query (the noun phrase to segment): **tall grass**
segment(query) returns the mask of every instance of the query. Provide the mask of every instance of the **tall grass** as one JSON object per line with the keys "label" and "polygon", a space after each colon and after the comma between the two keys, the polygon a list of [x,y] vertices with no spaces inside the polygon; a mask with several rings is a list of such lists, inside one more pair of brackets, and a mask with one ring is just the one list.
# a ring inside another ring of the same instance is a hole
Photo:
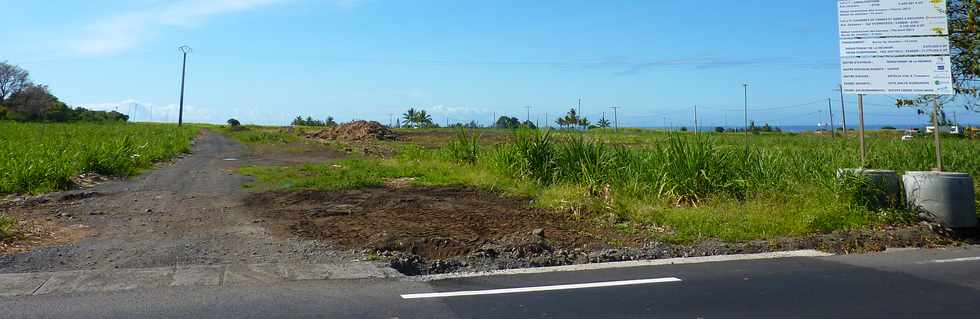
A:
{"label": "tall grass", "polygon": [[471,165],[476,163],[480,152],[479,143],[479,136],[475,130],[469,130],[462,127],[458,129],[456,138],[452,140],[443,148],[447,157],[454,161],[461,163],[471,164]]}
{"label": "tall grass", "polygon": [[0,193],[42,193],[72,187],[71,177],[88,171],[105,175],[126,176],[134,174],[140,169],[150,167],[152,163],[189,151],[190,142],[198,129],[190,127],[178,128],[172,125],[156,124],[107,124],[85,123],[53,124],[0,122],[0,189]]}

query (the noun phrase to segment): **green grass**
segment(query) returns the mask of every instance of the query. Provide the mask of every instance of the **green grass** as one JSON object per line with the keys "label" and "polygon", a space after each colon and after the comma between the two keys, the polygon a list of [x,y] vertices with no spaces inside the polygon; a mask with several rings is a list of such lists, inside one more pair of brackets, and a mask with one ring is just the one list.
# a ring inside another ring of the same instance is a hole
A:
{"label": "green grass", "polygon": [[18,234],[16,227],[17,223],[15,219],[3,214],[0,214],[0,242],[11,239],[14,239]]}
{"label": "green grass", "polygon": [[266,127],[247,125],[246,126],[230,127],[223,127],[217,130],[221,133],[246,144],[276,144],[287,143],[301,139],[296,135],[280,131],[279,128],[271,127]]}
{"label": "green grass", "polygon": [[189,151],[190,141],[199,129],[188,125],[182,128],[165,124],[122,124],[71,123],[63,124],[31,123],[0,122],[0,189],[0,193],[41,193],[66,189],[72,186],[70,178],[81,173],[90,172],[114,176],[127,176],[135,174],[141,169],[149,168],[153,163]]}
{"label": "green grass", "polygon": [[[744,134],[672,134],[642,130],[619,132],[602,130],[585,133],[568,132],[519,131],[500,145],[483,145],[476,133],[461,132],[441,149],[424,149],[410,144],[401,146],[399,156],[390,159],[352,158],[334,167],[319,165],[300,167],[254,167],[243,169],[245,173],[258,176],[260,187],[294,189],[302,188],[331,190],[381,186],[386,178],[412,177],[418,186],[469,186],[500,191],[506,194],[531,197],[536,206],[627,226],[622,229],[644,229],[653,237],[676,242],[692,242],[713,238],[729,241],[741,241],[803,235],[887,224],[903,224],[915,220],[907,211],[876,208],[868,198],[874,194],[873,186],[858,178],[836,178],[837,168],[858,167],[856,138],[845,139],[796,134],[757,134],[746,140]],[[868,167],[903,171],[931,169],[934,159],[930,139],[923,138],[902,142],[895,136],[880,134],[869,137]],[[947,169],[980,176],[980,159],[976,140],[944,138],[944,158]]]}

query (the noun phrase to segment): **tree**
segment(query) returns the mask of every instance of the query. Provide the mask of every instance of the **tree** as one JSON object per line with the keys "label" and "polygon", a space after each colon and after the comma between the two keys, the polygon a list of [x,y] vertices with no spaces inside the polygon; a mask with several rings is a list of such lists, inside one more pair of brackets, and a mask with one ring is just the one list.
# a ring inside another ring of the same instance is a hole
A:
{"label": "tree", "polygon": [[[950,51],[951,55],[953,82],[954,90],[956,94],[951,96],[943,96],[940,100],[942,105],[960,101],[967,110],[980,111],[980,0],[950,0],[948,4]],[[916,108],[920,114],[932,113],[932,105],[935,95],[924,95],[914,99],[898,99],[895,106]],[[938,119],[941,125],[945,124],[945,112],[941,111]]]}
{"label": "tree", "polygon": [[404,122],[405,126],[409,127],[420,128],[428,128],[439,127],[432,121],[432,117],[424,110],[416,110],[414,107],[409,109],[402,115]]}
{"label": "tree", "polygon": [[236,119],[232,118],[228,120],[227,119],[227,124],[231,127],[237,127],[241,125],[241,123]]}
{"label": "tree", "polygon": [[31,84],[10,95],[4,103],[8,106],[11,113],[15,113],[14,119],[25,121],[40,121],[45,120],[45,114],[51,112],[55,116],[61,115],[58,109],[67,107],[48,91],[48,87],[44,85],[35,85]]}
{"label": "tree", "polygon": [[494,125],[494,128],[507,129],[515,129],[521,127],[521,122],[515,117],[500,116]]}
{"label": "tree", "polygon": [[603,117],[597,122],[597,126],[600,128],[608,128],[612,125],[611,124],[607,119]]}
{"label": "tree", "polygon": [[528,120],[526,120],[520,125],[526,128],[533,129],[537,129],[536,125],[532,122]]}
{"label": "tree", "polygon": [[5,61],[0,63],[0,103],[2,103],[13,95],[18,93],[31,85],[29,78],[29,73],[25,70],[15,65],[9,64]]}
{"label": "tree", "polygon": [[718,133],[724,133],[726,131],[724,127],[719,126],[714,128],[714,131]]}
{"label": "tree", "polygon": [[334,119],[332,116],[328,116],[325,121],[324,124],[325,126],[332,127],[338,126],[338,124]]}
{"label": "tree", "polygon": [[411,127],[411,125],[415,120],[417,116],[416,113],[418,112],[413,108],[409,108],[402,116],[404,125],[410,127]]}
{"label": "tree", "polygon": [[564,128],[565,126],[582,125],[581,119],[579,117],[575,109],[576,108],[571,108],[566,114],[565,116],[560,118],[555,121],[560,126]]}

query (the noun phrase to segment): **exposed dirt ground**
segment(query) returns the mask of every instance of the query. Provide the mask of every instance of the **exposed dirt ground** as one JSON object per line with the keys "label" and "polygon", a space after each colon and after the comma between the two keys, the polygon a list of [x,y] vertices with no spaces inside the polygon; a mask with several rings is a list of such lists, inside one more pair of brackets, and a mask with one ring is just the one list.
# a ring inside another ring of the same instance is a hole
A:
{"label": "exposed dirt ground", "polygon": [[[247,192],[242,186],[248,179],[231,171],[244,163],[293,163],[334,158],[339,153],[324,149],[322,154],[300,153],[293,159],[290,152],[280,152],[271,160],[262,157],[264,153],[248,152],[245,146],[215,133],[205,133],[197,140],[192,154],[133,179],[110,181],[87,190],[48,195],[43,197],[0,205],[0,210],[17,217],[49,226],[50,237],[40,233],[35,240],[25,243],[36,245],[31,251],[16,253],[31,247],[22,247],[11,254],[0,256],[0,273],[113,268],[136,268],[196,264],[284,262],[337,262],[353,257],[320,241],[274,236],[262,221],[243,205]],[[81,235],[54,235],[66,229],[85,230]],[[85,237],[66,244],[77,237]]]}
{"label": "exposed dirt ground", "polygon": [[473,271],[597,262],[761,252],[800,249],[816,249],[840,253],[850,253],[882,250],[888,247],[937,246],[953,244],[952,240],[938,234],[926,224],[873,230],[840,231],[830,234],[741,243],[710,241],[689,245],[677,245],[653,241],[638,235],[628,235],[608,225],[584,218],[576,219],[568,215],[530,208],[528,200],[502,197],[496,194],[476,190],[453,188],[398,188],[388,187],[336,192],[309,191],[291,192],[268,192],[251,194],[245,201],[247,207],[260,213],[265,219],[278,221],[274,232],[331,242],[344,247],[372,254],[391,263],[393,267],[409,275],[440,273],[465,270]]}
{"label": "exposed dirt ground", "polygon": [[642,238],[627,236],[613,229],[582,220],[575,220],[568,215],[528,207],[528,200],[503,197],[483,191],[455,188],[373,188],[338,192],[304,191],[291,193],[285,192],[256,193],[246,199],[247,207],[263,212],[267,219],[288,221],[288,232],[305,237],[326,240],[348,247],[367,249],[374,251],[397,251],[413,254],[431,260],[462,256],[475,252],[494,249],[495,245],[532,252],[555,249],[581,249],[592,250],[608,248],[611,241],[638,243]]}

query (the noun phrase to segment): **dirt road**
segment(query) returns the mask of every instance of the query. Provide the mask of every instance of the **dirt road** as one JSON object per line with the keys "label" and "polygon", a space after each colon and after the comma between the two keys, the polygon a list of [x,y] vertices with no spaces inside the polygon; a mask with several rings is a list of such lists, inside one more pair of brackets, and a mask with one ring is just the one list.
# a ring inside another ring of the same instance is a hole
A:
{"label": "dirt road", "polygon": [[64,225],[83,238],[72,243],[44,247],[20,254],[0,256],[0,273],[51,271],[86,269],[134,268],[235,263],[253,263],[304,262],[323,263],[342,262],[353,257],[318,241],[297,239],[273,235],[268,229],[267,222],[244,208],[243,201],[248,192],[241,187],[248,178],[232,173],[234,167],[262,160],[250,155],[245,146],[221,135],[205,131],[197,141],[192,154],[156,170],[132,179],[105,183],[83,192],[72,192],[50,196],[52,200],[37,204],[8,208],[13,213],[37,219],[49,219]]}

